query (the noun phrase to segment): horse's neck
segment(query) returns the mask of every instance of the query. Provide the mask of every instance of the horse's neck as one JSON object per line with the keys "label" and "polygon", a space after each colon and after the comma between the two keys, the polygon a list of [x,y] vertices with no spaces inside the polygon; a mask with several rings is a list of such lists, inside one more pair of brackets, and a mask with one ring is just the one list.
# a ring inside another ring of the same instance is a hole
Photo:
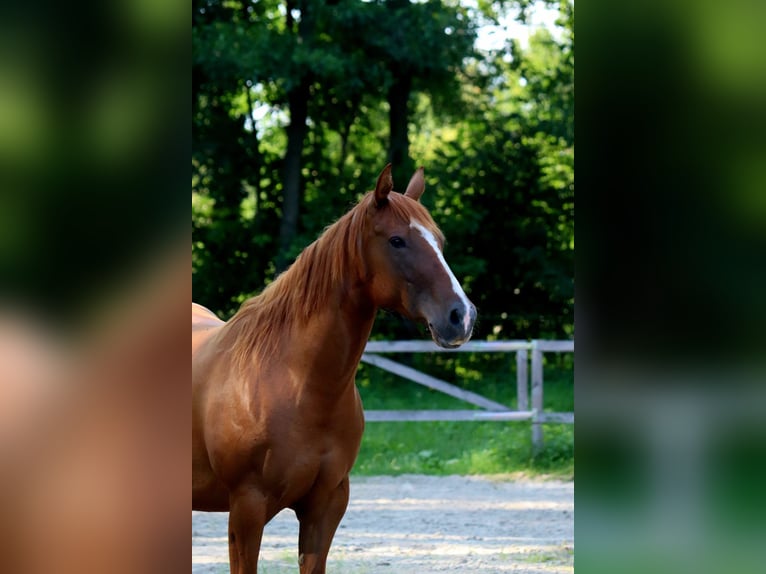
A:
{"label": "horse's neck", "polygon": [[294,326],[292,335],[292,347],[287,354],[296,359],[296,368],[301,370],[302,379],[310,385],[317,380],[324,391],[332,391],[335,384],[338,391],[351,384],[374,321],[376,309],[359,294],[339,297],[324,309],[317,312],[307,324]]}

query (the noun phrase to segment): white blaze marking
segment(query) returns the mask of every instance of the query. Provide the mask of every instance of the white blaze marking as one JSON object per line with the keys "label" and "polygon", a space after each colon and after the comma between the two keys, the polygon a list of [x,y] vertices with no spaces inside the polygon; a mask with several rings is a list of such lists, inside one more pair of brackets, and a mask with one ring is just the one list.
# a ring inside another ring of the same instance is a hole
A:
{"label": "white blaze marking", "polygon": [[471,305],[459,282],[451,270],[444,257],[432,232],[416,221],[411,220],[410,227],[417,230],[431,247],[432,247],[449,278],[454,292],[462,302],[464,306],[465,312],[463,319],[464,331],[468,334],[470,321],[470,309]]}

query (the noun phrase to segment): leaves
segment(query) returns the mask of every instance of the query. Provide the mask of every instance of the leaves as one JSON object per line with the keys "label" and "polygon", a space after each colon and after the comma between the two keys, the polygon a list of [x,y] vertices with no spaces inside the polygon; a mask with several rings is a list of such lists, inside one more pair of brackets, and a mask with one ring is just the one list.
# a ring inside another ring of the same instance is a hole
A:
{"label": "leaves", "polygon": [[[480,310],[477,338],[499,332],[508,337],[560,337],[572,334],[574,295],[574,20],[572,3],[561,1],[558,33],[540,30],[531,36],[527,49],[514,42],[495,52],[480,55],[472,47],[478,23],[495,20],[519,7],[524,18],[532,8],[531,2],[482,2],[470,9],[453,1],[343,0],[311,2],[312,27],[305,26],[304,2],[195,0],[193,7],[193,213],[194,297],[216,310],[230,315],[246,294],[258,292],[274,275],[281,210],[287,115],[286,94],[298,81],[309,80],[308,127],[301,158],[301,201],[297,235],[288,254],[294,256],[373,185],[390,145],[387,92],[397,77],[412,76],[408,136],[413,164],[425,165],[427,185],[423,200],[447,235],[446,257]],[[384,318],[376,327],[390,336],[414,336],[411,328],[392,318]]]}

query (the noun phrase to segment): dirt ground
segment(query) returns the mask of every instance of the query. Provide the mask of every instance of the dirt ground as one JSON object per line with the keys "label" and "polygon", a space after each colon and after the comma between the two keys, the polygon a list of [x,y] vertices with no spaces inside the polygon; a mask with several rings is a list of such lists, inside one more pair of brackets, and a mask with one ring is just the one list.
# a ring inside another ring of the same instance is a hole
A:
{"label": "dirt ground", "polygon": [[[407,475],[398,477],[352,477],[349,507],[335,537],[328,561],[328,572],[346,574],[425,574],[439,572],[478,573],[484,574],[509,572],[531,574],[572,573],[574,557],[574,486],[572,482],[518,478],[444,477]],[[227,514],[192,512],[192,574],[228,573]],[[298,524],[292,511],[285,510],[265,527],[259,573],[297,573],[297,548]]]}

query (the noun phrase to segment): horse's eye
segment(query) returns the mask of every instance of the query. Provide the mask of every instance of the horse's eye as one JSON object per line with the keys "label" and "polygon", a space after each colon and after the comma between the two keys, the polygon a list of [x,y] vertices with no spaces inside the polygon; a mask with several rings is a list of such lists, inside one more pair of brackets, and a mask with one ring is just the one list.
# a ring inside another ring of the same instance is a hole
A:
{"label": "horse's eye", "polygon": [[402,248],[406,246],[405,242],[402,238],[397,236],[392,236],[389,240],[390,245],[395,248],[398,249]]}

